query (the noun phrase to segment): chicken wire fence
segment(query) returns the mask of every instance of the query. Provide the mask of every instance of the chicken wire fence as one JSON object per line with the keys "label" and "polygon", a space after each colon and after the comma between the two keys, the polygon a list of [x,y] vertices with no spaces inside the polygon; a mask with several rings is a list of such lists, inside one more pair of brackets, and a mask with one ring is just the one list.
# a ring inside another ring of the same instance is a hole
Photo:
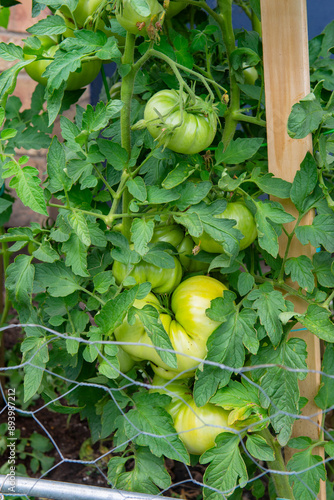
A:
{"label": "chicken wire fence", "polygon": [[[4,375],[0,388],[3,404],[0,413],[0,423],[5,421],[8,414],[7,436],[0,435],[0,441],[6,442],[7,456],[2,448],[2,465],[0,462],[0,500],[7,498],[39,498],[83,500],[87,498],[120,500],[132,498],[138,500],[175,496],[175,488],[192,485],[200,490],[204,489],[209,497],[214,492],[221,499],[229,498],[237,492],[249,490],[253,483],[273,475],[277,477],[286,476],[302,485],[307,494],[305,498],[318,499],[318,493],[313,490],[308,479],[316,470],[333,462],[334,456],[327,456],[297,470],[280,470],[270,467],[270,461],[255,459],[245,444],[245,432],[250,433],[258,428],[259,420],[239,429],[209,423],[198,414],[199,424],[188,429],[184,433],[200,430],[204,432],[209,426],[220,430],[215,433],[227,431],[237,436],[242,452],[254,466],[256,471],[253,477],[242,480],[232,488],[218,488],[209,485],[198,479],[198,474],[194,475],[191,465],[184,463],[178,450],[173,445],[171,438],[179,433],[147,432],[128,418],[124,406],[119,403],[117,393],[131,387],[138,386],[144,389],[161,391],[182,402],[194,412],[188,401],[173,391],[173,385],[169,387],[175,380],[167,380],[161,385],[155,385],[149,381],[141,382],[111,366],[122,378],[123,382],[120,387],[113,387],[93,381],[80,381],[67,378],[52,370],[38,366],[33,362],[46,344],[49,350],[56,339],[69,340],[68,336],[41,325],[29,324],[3,326],[0,331],[16,328],[38,327],[51,335],[29,359],[14,366],[0,367],[0,376]],[[131,437],[120,442],[91,459],[78,459],[68,458],[62,450],[63,444],[53,437],[52,432],[39,420],[39,413],[62,401],[79,388],[102,390],[116,406],[119,412],[134,431]],[[109,461],[109,472],[106,467],[106,461],[115,456],[121,455],[130,443],[135,441],[141,435],[149,439],[145,442],[148,447],[151,440],[162,440],[168,444],[180,458],[178,466],[183,467],[185,478],[164,488],[158,480],[159,494],[125,491],[112,482],[110,470],[114,467]],[[328,442],[327,452],[334,449],[334,434],[325,425],[325,417],[334,407],[330,407],[307,416],[283,410],[277,406],[265,389],[249,377],[250,373],[256,370],[279,370],[298,375],[317,374],[321,377],[322,384],[333,382],[333,386],[328,385],[327,390],[334,388],[334,375],[320,371],[304,369],[269,363],[242,367],[238,369],[170,350],[143,344],[146,347],[163,351],[168,351],[185,356],[204,364],[208,364],[237,375],[258,391],[269,403],[272,410],[269,416],[261,418],[262,427],[279,418],[287,419],[292,424],[294,420],[308,421],[316,428],[319,435]],[[38,426],[42,435],[51,442],[57,457],[54,464],[32,478],[22,477],[16,470],[16,465],[6,473],[2,473],[6,462],[18,463],[16,448],[18,440],[15,436],[15,416],[31,417]],[[54,381],[58,381],[63,390],[57,397],[43,403],[33,401],[34,409],[25,408],[15,397],[15,389],[11,389],[11,377],[29,366],[40,370]],[[95,469],[104,480],[107,487],[100,487],[46,480],[49,474],[63,464],[75,464]],[[93,341],[78,337],[70,338],[76,342],[96,349],[105,362],[111,363],[100,351],[101,345],[132,345],[128,342],[108,341]],[[324,480],[325,476],[321,473],[316,476]],[[239,498],[254,498],[246,495]],[[186,375],[186,372],[181,372],[179,376]],[[269,497],[285,500],[275,496]],[[5,376],[7,380],[4,385]]]}

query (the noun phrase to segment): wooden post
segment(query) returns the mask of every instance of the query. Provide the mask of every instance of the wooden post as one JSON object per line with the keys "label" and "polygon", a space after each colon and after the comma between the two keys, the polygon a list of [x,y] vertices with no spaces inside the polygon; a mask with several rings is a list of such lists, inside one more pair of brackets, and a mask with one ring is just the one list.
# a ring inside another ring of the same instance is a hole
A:
{"label": "wooden post", "polygon": [[[312,140],[311,136],[298,140],[290,138],[287,133],[287,121],[293,105],[310,92],[306,0],[261,0],[261,8],[263,43],[268,147],[269,169],[274,175],[291,182],[307,152],[312,150]],[[300,383],[301,395],[307,397],[309,402],[302,411],[304,416],[315,415],[311,420],[297,420],[293,429],[293,437],[304,435],[315,439],[319,438],[322,413],[313,401],[318,391],[320,382],[320,375],[316,373],[310,373],[305,380]],[[293,332],[291,336],[303,338],[307,344],[308,355],[307,362],[310,370],[321,370],[320,343],[319,339],[308,331],[301,330]],[[291,244],[289,256],[305,255],[311,258],[315,250],[310,245],[304,246],[295,237]],[[290,200],[279,200],[287,211],[298,217],[298,212]],[[299,312],[305,312],[305,302],[291,299],[295,305],[295,310]],[[284,254],[286,246],[286,238],[284,234],[280,240],[280,253]],[[326,500],[325,482],[321,482],[320,500]],[[313,213],[308,213],[303,223],[312,224]],[[293,450],[285,449],[286,460],[291,457]],[[323,449],[315,449],[315,453],[323,456]],[[286,227],[288,231],[293,227],[292,223]],[[303,326],[296,324],[295,330]]]}

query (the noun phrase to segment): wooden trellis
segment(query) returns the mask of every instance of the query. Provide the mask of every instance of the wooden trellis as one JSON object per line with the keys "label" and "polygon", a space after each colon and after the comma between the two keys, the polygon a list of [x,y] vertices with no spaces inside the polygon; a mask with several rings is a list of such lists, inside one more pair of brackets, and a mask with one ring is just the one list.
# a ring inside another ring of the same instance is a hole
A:
{"label": "wooden trellis", "polygon": [[[264,71],[266,102],[269,169],[274,175],[291,182],[307,152],[312,150],[312,140],[311,136],[298,140],[290,138],[287,132],[287,122],[292,106],[310,92],[306,0],[261,0],[261,7],[264,61]],[[308,436],[314,440],[318,440],[322,416],[321,412],[317,407],[313,400],[319,389],[320,379],[320,373],[310,373],[305,380],[300,383],[301,395],[307,398],[309,402],[303,409],[303,416],[314,416],[309,420],[299,420],[294,424],[293,436]],[[307,361],[309,369],[319,371],[321,367],[320,340],[297,324],[292,335],[304,339],[307,344],[308,356]],[[311,258],[315,251],[310,245],[304,246],[294,237],[290,249],[290,256],[305,255]],[[279,200],[287,211],[298,217],[298,212],[290,200]],[[295,305],[295,309],[299,312],[305,312],[304,302],[289,298]],[[319,496],[319,500],[326,500],[325,482],[322,482]],[[286,246],[286,236],[282,235],[280,242],[280,253],[284,254]],[[307,224],[312,224],[313,213],[308,213],[302,223]],[[288,449],[284,452],[287,460],[292,455],[293,450]],[[323,456],[323,449],[315,449],[314,453]]]}

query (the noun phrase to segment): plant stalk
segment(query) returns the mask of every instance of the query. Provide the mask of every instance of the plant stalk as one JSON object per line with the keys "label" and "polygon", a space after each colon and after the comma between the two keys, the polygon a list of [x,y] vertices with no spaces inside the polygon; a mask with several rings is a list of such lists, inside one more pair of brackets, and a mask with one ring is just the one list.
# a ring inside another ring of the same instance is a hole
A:
{"label": "plant stalk", "polygon": [[287,471],[281,451],[281,447],[277,440],[273,437],[268,429],[265,429],[261,431],[262,438],[263,436],[264,438],[273,451],[275,456],[275,460],[270,463],[270,469],[274,471],[282,472],[284,474],[276,474],[272,472],[271,476],[273,480],[277,496],[283,499],[290,500],[295,500],[294,497],[292,488],[289,481],[289,477],[286,473]]}

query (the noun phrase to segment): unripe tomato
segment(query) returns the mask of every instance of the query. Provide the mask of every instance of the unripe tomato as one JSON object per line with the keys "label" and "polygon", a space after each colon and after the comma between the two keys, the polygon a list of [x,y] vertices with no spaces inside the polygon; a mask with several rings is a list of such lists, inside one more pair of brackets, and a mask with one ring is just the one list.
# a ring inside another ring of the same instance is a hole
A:
{"label": "unripe tomato", "polygon": [[172,225],[160,225],[155,227],[153,237],[151,241],[153,243],[164,242],[172,245],[179,251],[179,259],[184,269],[188,272],[206,272],[209,265],[203,262],[194,260],[187,256],[191,255],[194,247],[194,242],[189,235],[186,236],[182,227],[173,223]]}
{"label": "unripe tomato", "polygon": [[153,25],[157,22],[163,23],[164,14],[164,10],[161,4],[156,0],[146,0],[149,7],[150,12],[148,15],[144,16],[137,12],[133,6],[132,2],[129,0],[123,0],[120,8],[118,12],[116,12],[116,18],[120,25],[130,33],[137,35],[146,35],[148,26]]}
{"label": "unripe tomato", "polygon": [[97,10],[104,0],[79,0],[78,4],[72,14],[67,6],[61,6],[59,10],[66,18],[73,22],[75,20],[78,28],[82,28],[84,26],[87,19],[90,16]]}
{"label": "unripe tomato", "polygon": [[187,2],[177,1],[170,1],[170,3],[167,11],[166,12],[166,17],[167,19],[171,19],[172,18],[178,14],[188,6]]}
{"label": "unripe tomato", "polygon": [[127,266],[117,261],[114,261],[113,268],[113,274],[118,285],[128,276],[132,276],[138,285],[147,281],[151,283],[153,291],[160,294],[172,292],[179,284],[182,278],[182,268],[179,260],[175,257],[173,257],[175,267],[170,269],[161,268],[149,263],[142,261],[135,265],[131,272],[128,274]]}
{"label": "unripe tomato", "polygon": [[205,345],[208,338],[211,334],[219,325],[219,323],[209,318],[206,314],[206,309],[210,308],[211,301],[215,298],[222,297],[227,288],[226,286],[216,279],[206,276],[193,276],[183,281],[172,294],[171,307],[175,315],[175,319],[187,332],[193,339],[200,339],[205,340]]}
{"label": "unripe tomato", "polygon": [[258,77],[258,73],[255,67],[245,67],[247,68],[243,69],[243,74],[245,79],[245,83],[249,85],[254,85]]}
{"label": "unripe tomato", "polygon": [[215,446],[215,439],[221,432],[227,432],[232,429],[228,425],[228,418],[229,412],[212,404],[208,403],[202,407],[197,407],[193,400],[187,404],[182,404],[174,420],[174,426],[189,453],[197,455],[201,455],[207,450]]}
{"label": "unripe tomato", "polygon": [[[240,242],[240,251],[246,248],[257,238],[257,231],[255,221],[253,216],[249,209],[241,202],[232,202],[227,204],[227,206],[223,213],[214,216],[214,217],[232,219],[236,220],[236,224],[234,227],[240,231],[245,236]],[[206,233],[205,232],[199,237],[194,239],[195,243],[200,244],[201,249],[211,253],[223,253],[224,249],[222,245]]]}
{"label": "unripe tomato", "polygon": [[[185,107],[182,119],[180,108],[180,97],[178,91],[166,89],[158,92],[152,96],[146,105],[144,113],[144,120],[148,130],[154,139],[159,138],[159,144],[163,145],[176,152],[186,154],[195,154],[210,146],[215,136],[217,127],[217,119],[216,114],[211,104],[197,97],[195,103],[191,103],[184,92],[183,99]],[[158,115],[163,117],[164,121],[163,123]],[[166,129],[166,131],[162,133],[162,129]]]}
{"label": "unripe tomato", "polygon": [[[130,326],[126,319],[121,326],[115,329],[114,334],[118,342],[135,342],[139,345],[123,346],[124,350],[134,357],[152,362],[154,371],[161,376],[168,379],[176,377],[183,372],[183,377],[192,376],[199,363],[206,357],[206,347],[207,339],[220,324],[206,316],[206,309],[210,308],[211,300],[222,296],[226,288],[221,282],[206,276],[194,276],[186,280],[177,287],[172,296],[171,307],[176,319],[167,314],[160,314],[160,319],[175,351],[181,354],[176,354],[177,368],[173,369],[163,362],[153,345],[140,320],[137,318],[135,324]],[[144,300],[135,302],[135,307],[142,308],[146,303],[150,303],[159,310],[159,303],[153,294],[149,294]]]}
{"label": "unripe tomato", "polygon": [[[102,62],[98,60],[83,62],[80,70],[70,73],[67,83],[66,90],[76,90],[86,86],[92,82],[96,78],[100,71]],[[45,86],[47,85],[47,78],[42,76],[49,64],[54,60],[54,56],[59,47],[53,41],[53,45],[49,46],[43,53],[45,59],[35,60],[26,66],[25,67],[26,72],[32,79]],[[32,59],[34,56],[24,53],[24,59]]]}
{"label": "unripe tomato", "polygon": [[121,373],[126,373],[135,365],[135,361],[134,360],[122,347],[118,346],[117,358],[118,358]]}

